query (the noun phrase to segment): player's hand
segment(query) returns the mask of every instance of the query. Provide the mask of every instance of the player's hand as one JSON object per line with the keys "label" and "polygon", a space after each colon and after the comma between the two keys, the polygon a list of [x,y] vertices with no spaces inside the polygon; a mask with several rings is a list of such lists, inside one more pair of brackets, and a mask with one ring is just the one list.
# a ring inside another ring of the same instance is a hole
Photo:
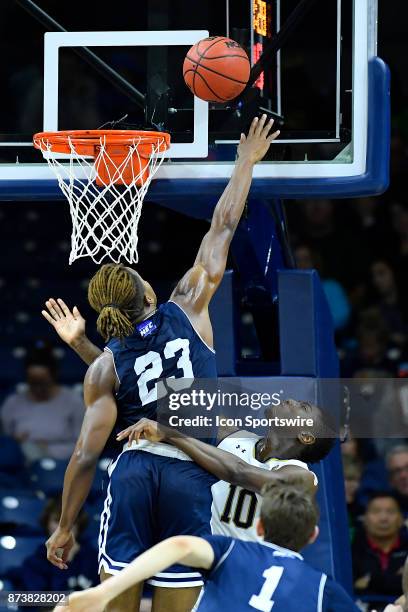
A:
{"label": "player's hand", "polygon": [[72,531],[67,531],[58,527],[46,542],[47,554],[47,558],[50,563],[62,570],[68,568],[67,563],[66,564],[70,552],[75,543],[75,539]]}
{"label": "player's hand", "polygon": [[238,147],[238,153],[239,159],[246,159],[255,164],[265,156],[273,140],[277,138],[280,132],[279,130],[271,133],[272,128],[274,123],[273,119],[266,121],[267,117],[264,113],[261,118],[255,117],[252,122],[247,136],[241,133],[240,143]]}
{"label": "player's hand", "polygon": [[103,612],[108,601],[104,598],[101,587],[95,587],[83,591],[75,592],[69,595],[68,601],[68,605],[57,606],[53,612]]}
{"label": "player's hand", "polygon": [[[403,611],[404,612],[408,612],[408,604],[407,597],[404,595],[401,596],[395,600],[394,605],[396,606],[400,606]],[[406,571],[404,567],[404,577]]]}
{"label": "player's hand", "polygon": [[85,320],[80,313],[76,305],[71,311],[62,299],[55,300],[54,298],[50,298],[46,303],[47,310],[43,310],[42,314],[46,320],[50,323],[62,340],[72,347],[84,338],[85,334]]}
{"label": "player's hand", "polygon": [[139,422],[129,427],[117,434],[117,441],[121,441],[125,439],[128,439],[129,446],[134,440],[137,444],[140,439],[145,439],[151,442],[161,442],[165,437],[165,433],[158,423],[152,420],[143,417]]}

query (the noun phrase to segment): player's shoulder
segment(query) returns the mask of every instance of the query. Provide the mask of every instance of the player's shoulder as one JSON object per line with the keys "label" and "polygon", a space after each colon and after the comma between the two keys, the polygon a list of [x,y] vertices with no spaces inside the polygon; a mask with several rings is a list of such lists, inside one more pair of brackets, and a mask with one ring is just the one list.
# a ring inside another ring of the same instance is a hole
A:
{"label": "player's shoulder", "polygon": [[247,463],[258,465],[259,462],[256,459],[256,445],[260,438],[251,432],[243,430],[238,430],[231,433],[218,442],[218,448],[235,455]]}
{"label": "player's shoulder", "polygon": [[175,319],[179,321],[183,324],[189,326],[187,327],[192,327],[192,323],[188,313],[184,307],[175,299],[171,299],[165,302],[160,306],[160,310],[164,317],[170,316],[172,320]]}
{"label": "player's shoulder", "polygon": [[113,355],[109,349],[106,348],[91,364],[88,368],[85,378],[85,385],[97,385],[103,382],[108,382],[111,378],[114,379],[116,375],[115,370]]}
{"label": "player's shoulder", "polygon": [[359,609],[342,586],[329,577],[328,577],[323,574],[324,586],[323,584],[322,611],[325,612],[358,612]]}
{"label": "player's shoulder", "polygon": [[156,315],[159,320],[158,323],[161,326],[169,326],[177,329],[182,327],[184,331],[191,330],[192,325],[186,312],[176,301],[169,300],[160,304],[156,312]]}
{"label": "player's shoulder", "polygon": [[286,467],[295,467],[303,469],[309,472],[313,475],[314,483],[315,486],[318,486],[318,478],[315,472],[309,468],[308,464],[304,462],[297,459],[285,459],[271,458],[266,461],[266,464],[271,471],[276,471]]}
{"label": "player's shoulder", "polygon": [[203,536],[203,539],[208,542],[212,549],[214,554],[214,558],[212,566],[210,569],[210,573],[216,571],[220,566],[229,556],[236,545],[239,541],[231,537],[220,535],[209,535],[207,536]]}
{"label": "player's shoulder", "polygon": [[197,346],[202,348],[206,352],[208,352],[213,355],[215,354],[214,348],[207,343],[200,332],[198,323],[191,312],[181,303],[179,301],[176,297],[173,297],[161,306],[164,317],[168,316],[171,318],[172,326],[174,326],[174,321],[177,321],[184,333],[187,333],[187,337],[197,341]]}
{"label": "player's shoulder", "polygon": [[240,444],[246,447],[255,447],[257,442],[261,438],[252,432],[245,430],[236,430],[223,437],[223,439],[219,441],[218,446],[219,448],[228,449],[233,448]]}
{"label": "player's shoulder", "polygon": [[170,299],[159,305],[158,311],[165,315],[169,314],[173,315],[177,315],[183,318],[187,317],[185,312],[181,305],[178,304],[176,300]]}

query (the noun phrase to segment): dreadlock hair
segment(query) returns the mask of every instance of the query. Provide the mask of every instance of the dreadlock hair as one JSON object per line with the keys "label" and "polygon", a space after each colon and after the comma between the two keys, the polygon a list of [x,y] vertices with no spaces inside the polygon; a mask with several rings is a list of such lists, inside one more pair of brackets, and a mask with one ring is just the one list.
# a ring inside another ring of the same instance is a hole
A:
{"label": "dreadlock hair", "polygon": [[97,322],[97,329],[106,342],[114,337],[122,340],[134,332],[134,324],[143,313],[145,288],[140,278],[132,274],[121,264],[104,264],[96,273],[90,281],[88,289],[88,300],[90,305],[99,315]]}
{"label": "dreadlock hair", "polygon": [[294,475],[284,479],[277,479],[263,486],[261,493],[262,497],[261,518],[265,533],[263,538],[268,542],[295,551],[299,551],[306,546],[312,535],[319,519],[319,510],[314,496],[307,492],[303,481],[298,477]]}

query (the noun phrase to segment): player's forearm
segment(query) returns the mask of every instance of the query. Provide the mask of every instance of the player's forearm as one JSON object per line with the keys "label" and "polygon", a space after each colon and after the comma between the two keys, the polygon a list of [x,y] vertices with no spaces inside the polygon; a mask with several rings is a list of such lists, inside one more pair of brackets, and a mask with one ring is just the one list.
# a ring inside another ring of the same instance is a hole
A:
{"label": "player's forearm", "polygon": [[82,337],[74,341],[69,345],[79,356],[87,365],[91,365],[95,360],[95,359],[101,355],[103,351],[89,340],[85,334]]}
{"label": "player's forearm", "polygon": [[[250,468],[246,463],[231,453],[215,447],[199,440],[185,436],[175,430],[167,429],[165,440],[180,449],[193,459],[196,463],[219,479],[238,486],[249,487],[247,473]],[[264,482],[260,483],[256,482],[251,484],[251,489],[258,491],[263,486]]]}
{"label": "player's forearm", "polygon": [[97,589],[100,593],[103,601],[107,602],[113,599],[132,586],[162,571],[166,568],[180,561],[189,554],[191,549],[188,544],[188,539],[181,537],[174,537],[166,540],[158,544],[138,557],[127,567],[118,574],[114,576],[97,587]]}
{"label": "player's forearm", "polygon": [[245,157],[241,157],[237,161],[230,180],[217,204],[213,214],[212,227],[218,229],[228,228],[233,232],[236,228],[242,215],[249,192],[251,186],[254,163]]}
{"label": "player's forearm", "polygon": [[69,463],[65,474],[62,498],[62,511],[59,524],[62,529],[67,531],[71,530],[79,513],[85,502],[91,488],[95,473],[97,461],[84,461],[77,455],[75,450]]}

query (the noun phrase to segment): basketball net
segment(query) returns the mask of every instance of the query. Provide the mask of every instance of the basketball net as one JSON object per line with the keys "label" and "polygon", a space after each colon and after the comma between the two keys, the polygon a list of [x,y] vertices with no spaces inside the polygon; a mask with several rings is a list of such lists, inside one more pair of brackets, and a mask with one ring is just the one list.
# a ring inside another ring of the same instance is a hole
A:
{"label": "basketball net", "polygon": [[114,155],[114,148],[106,135],[98,136],[98,142],[94,150],[94,157],[90,156],[83,146],[79,146],[76,138],[68,136],[65,140],[65,159],[56,156],[56,150],[60,154],[63,148],[57,149],[54,141],[45,134],[37,134],[34,140],[35,146],[41,150],[45,159],[57,178],[61,190],[69,202],[72,224],[70,264],[79,258],[88,256],[99,265],[105,257],[116,263],[125,260],[130,263],[138,263],[138,228],[143,202],[152,179],[162,164],[164,156],[158,155],[168,148],[169,141],[164,140],[166,135],[160,135],[154,143],[140,134],[135,136],[120,149],[120,155]]}

